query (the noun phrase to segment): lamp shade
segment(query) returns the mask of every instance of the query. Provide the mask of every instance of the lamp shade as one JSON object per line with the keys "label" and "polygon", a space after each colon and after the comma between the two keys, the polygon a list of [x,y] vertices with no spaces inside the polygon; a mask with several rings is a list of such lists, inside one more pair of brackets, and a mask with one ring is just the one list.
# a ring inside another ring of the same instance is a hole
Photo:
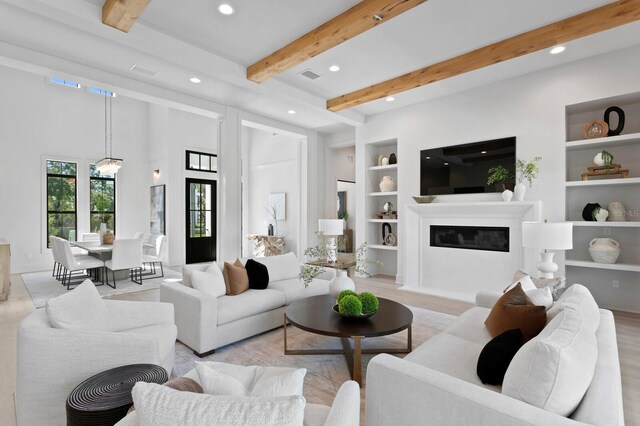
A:
{"label": "lamp shade", "polygon": [[569,222],[550,223],[544,222],[522,222],[522,243],[523,247],[550,250],[568,250],[573,248],[573,224]]}
{"label": "lamp shade", "polygon": [[328,236],[332,236],[343,235],[343,220],[339,219],[320,219],[319,222],[318,230]]}

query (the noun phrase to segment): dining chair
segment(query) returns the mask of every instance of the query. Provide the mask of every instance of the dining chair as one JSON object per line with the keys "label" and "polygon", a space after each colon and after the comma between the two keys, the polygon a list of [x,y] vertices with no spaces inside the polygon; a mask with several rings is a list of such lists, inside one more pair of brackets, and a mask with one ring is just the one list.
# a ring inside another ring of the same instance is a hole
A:
{"label": "dining chair", "polygon": [[163,266],[164,247],[166,240],[166,235],[159,235],[155,237],[155,241],[151,253],[143,254],[142,259],[143,264],[149,264],[151,268],[151,272],[144,275],[156,275],[156,264],[160,264],[161,274],[159,277],[164,277]]}
{"label": "dining chair", "polygon": [[[57,243],[58,247],[58,253],[60,256],[60,263],[64,269],[62,273],[62,284],[66,286],[68,291],[71,289],[71,285],[80,284],[84,279],[90,277],[89,272],[95,270],[104,269],[104,262],[91,256],[83,255],[74,255],[71,250],[71,247],[68,241],[63,239],[59,238]],[[79,277],[82,281],[71,281],[72,275],[74,279]],[[84,271],[86,273],[79,275],[74,273],[80,272]],[[104,284],[104,276],[106,272],[103,276],[103,280],[102,284]]]}
{"label": "dining chair", "polygon": [[107,285],[115,289],[116,285],[115,271],[126,270],[130,271],[130,277],[133,282],[142,285],[142,271],[143,267],[142,260],[142,240],[138,239],[117,239],[113,241],[112,259],[105,261],[105,267],[112,271],[113,283],[113,287],[109,283],[108,274],[107,277]]}
{"label": "dining chair", "polygon": [[61,263],[61,257],[59,253],[59,237],[52,235],[49,238],[50,245],[54,262],[52,274],[53,278],[54,277],[58,280],[60,279]]}

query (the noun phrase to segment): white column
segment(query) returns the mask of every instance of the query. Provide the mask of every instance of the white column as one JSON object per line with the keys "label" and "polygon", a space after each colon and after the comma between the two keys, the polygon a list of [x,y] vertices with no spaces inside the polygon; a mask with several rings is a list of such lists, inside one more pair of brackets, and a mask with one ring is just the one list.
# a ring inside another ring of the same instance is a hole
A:
{"label": "white column", "polygon": [[217,258],[219,262],[226,261],[231,261],[241,256],[242,213],[241,208],[242,191],[241,180],[241,124],[238,110],[231,108],[227,108],[227,114],[221,121],[219,144],[219,151],[218,210],[217,214],[218,222],[218,239]]}

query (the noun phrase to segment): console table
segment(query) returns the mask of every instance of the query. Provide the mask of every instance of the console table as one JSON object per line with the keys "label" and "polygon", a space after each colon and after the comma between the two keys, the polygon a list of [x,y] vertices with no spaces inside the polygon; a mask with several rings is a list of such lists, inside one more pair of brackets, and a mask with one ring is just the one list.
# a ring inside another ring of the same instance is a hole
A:
{"label": "console table", "polygon": [[0,301],[4,301],[8,298],[10,291],[10,244],[5,240],[0,238]]}
{"label": "console table", "polygon": [[285,254],[285,244],[284,237],[280,236],[256,235],[247,235],[247,239],[253,243],[253,256],[256,257],[272,256]]}

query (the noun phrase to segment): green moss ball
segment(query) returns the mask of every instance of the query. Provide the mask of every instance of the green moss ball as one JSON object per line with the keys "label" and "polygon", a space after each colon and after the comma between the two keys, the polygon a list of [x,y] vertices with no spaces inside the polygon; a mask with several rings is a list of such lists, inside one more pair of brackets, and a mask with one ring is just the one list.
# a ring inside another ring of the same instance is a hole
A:
{"label": "green moss ball", "polygon": [[377,311],[379,304],[377,297],[373,293],[369,292],[363,292],[358,296],[360,301],[362,305],[362,312],[365,314],[371,313]]}
{"label": "green moss ball", "polygon": [[362,304],[358,297],[354,295],[345,295],[339,302],[338,306],[340,314],[348,315],[352,315],[354,316],[362,314]]}
{"label": "green moss ball", "polygon": [[339,303],[342,299],[344,297],[348,295],[358,296],[357,295],[357,293],[351,290],[345,290],[339,293],[337,300]]}

